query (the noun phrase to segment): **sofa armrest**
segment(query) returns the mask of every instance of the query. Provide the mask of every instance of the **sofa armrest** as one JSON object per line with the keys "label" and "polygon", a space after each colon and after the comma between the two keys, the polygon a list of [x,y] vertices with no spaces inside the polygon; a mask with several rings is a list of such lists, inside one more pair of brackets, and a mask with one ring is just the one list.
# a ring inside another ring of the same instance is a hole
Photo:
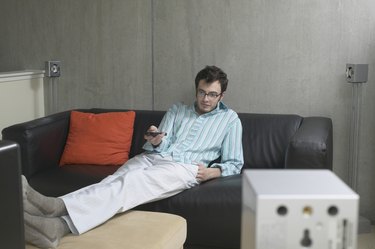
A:
{"label": "sofa armrest", "polygon": [[66,142],[69,126],[70,111],[66,111],[30,121],[10,126],[2,130],[3,139],[11,140],[19,144],[21,152],[22,164],[22,172],[26,177],[30,177],[35,173],[53,167],[57,167]]}
{"label": "sofa armrest", "polygon": [[320,117],[308,117],[304,118],[301,125],[292,138],[288,147],[286,157],[285,167],[299,169],[303,168],[316,169],[332,169],[332,158],[333,152],[332,145],[333,141],[332,134],[332,121],[330,118]]}

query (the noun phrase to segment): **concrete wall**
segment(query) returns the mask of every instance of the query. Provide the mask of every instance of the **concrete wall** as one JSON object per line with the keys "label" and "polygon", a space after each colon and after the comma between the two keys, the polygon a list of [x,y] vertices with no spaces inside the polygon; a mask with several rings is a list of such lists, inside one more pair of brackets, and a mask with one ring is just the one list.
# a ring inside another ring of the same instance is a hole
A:
{"label": "concrete wall", "polygon": [[[59,80],[57,104],[60,110],[78,107],[107,107],[150,108],[151,104],[151,77],[151,4],[149,0],[126,1],[118,0],[100,1],[84,0],[51,1],[47,0],[20,0],[14,1],[6,0],[0,9],[1,21],[0,29],[1,35],[0,71],[18,70],[20,68],[44,68],[44,62],[48,60],[60,60],[62,64],[62,75]],[[49,91],[48,83],[45,90]]]}
{"label": "concrete wall", "polygon": [[57,59],[62,61],[62,74],[58,86],[58,110],[80,107],[110,107],[165,110],[175,101],[192,102],[194,91],[193,80],[197,71],[206,65],[215,64],[223,68],[229,75],[230,83],[224,101],[238,112],[281,113],[295,113],[303,116],[318,115],[331,117],[334,125],[334,170],[343,180],[348,181],[348,163],[351,99],[351,85],[347,84],[344,76],[346,63],[369,63],[369,82],[364,85],[361,128],[359,188],[361,199],[361,213],[375,221],[374,177],[375,173],[375,116],[373,110],[375,103],[374,67],[375,63],[375,2],[371,0],[280,0],[125,0],[62,0],[3,0],[0,16],[0,29],[2,36],[0,40],[0,71],[16,70],[22,68],[43,68],[45,60]]}

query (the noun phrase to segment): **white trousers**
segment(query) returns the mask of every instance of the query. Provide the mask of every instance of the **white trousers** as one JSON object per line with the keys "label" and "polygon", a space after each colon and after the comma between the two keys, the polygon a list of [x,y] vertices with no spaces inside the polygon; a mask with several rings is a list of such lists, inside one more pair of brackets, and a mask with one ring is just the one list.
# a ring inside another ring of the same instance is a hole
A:
{"label": "white trousers", "polygon": [[143,153],[129,160],[112,175],[108,176],[100,182],[86,187],[61,197],[65,204],[69,215],[63,217],[73,234],[81,234],[103,223],[118,213],[126,211],[138,205],[172,196],[184,190],[192,187],[198,184],[196,177],[198,169],[197,165],[178,163],[174,162],[171,157],[163,157],[157,154]]}

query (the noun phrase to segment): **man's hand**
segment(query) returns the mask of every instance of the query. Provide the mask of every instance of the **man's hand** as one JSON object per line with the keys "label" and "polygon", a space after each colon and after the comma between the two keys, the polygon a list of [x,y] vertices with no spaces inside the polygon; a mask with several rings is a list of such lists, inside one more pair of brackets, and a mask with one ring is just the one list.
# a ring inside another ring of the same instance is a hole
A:
{"label": "man's hand", "polygon": [[[150,136],[144,135],[144,138],[154,146],[158,146],[162,141],[162,137],[163,138],[165,134],[164,133],[154,136],[148,135]],[[158,129],[157,127],[152,125],[147,131],[154,132],[158,131]]]}
{"label": "man's hand", "polygon": [[202,164],[198,163],[198,172],[196,178],[198,182],[203,182],[211,179],[216,178],[221,176],[221,172],[220,168],[207,168]]}

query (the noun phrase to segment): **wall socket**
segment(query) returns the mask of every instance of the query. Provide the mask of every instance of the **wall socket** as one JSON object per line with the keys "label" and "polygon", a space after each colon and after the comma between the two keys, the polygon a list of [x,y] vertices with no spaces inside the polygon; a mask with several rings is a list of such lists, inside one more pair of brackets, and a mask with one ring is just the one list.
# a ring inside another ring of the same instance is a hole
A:
{"label": "wall socket", "polygon": [[61,73],[61,65],[60,67],[61,62],[59,61],[46,61],[45,65],[46,76],[49,77],[60,77]]}

